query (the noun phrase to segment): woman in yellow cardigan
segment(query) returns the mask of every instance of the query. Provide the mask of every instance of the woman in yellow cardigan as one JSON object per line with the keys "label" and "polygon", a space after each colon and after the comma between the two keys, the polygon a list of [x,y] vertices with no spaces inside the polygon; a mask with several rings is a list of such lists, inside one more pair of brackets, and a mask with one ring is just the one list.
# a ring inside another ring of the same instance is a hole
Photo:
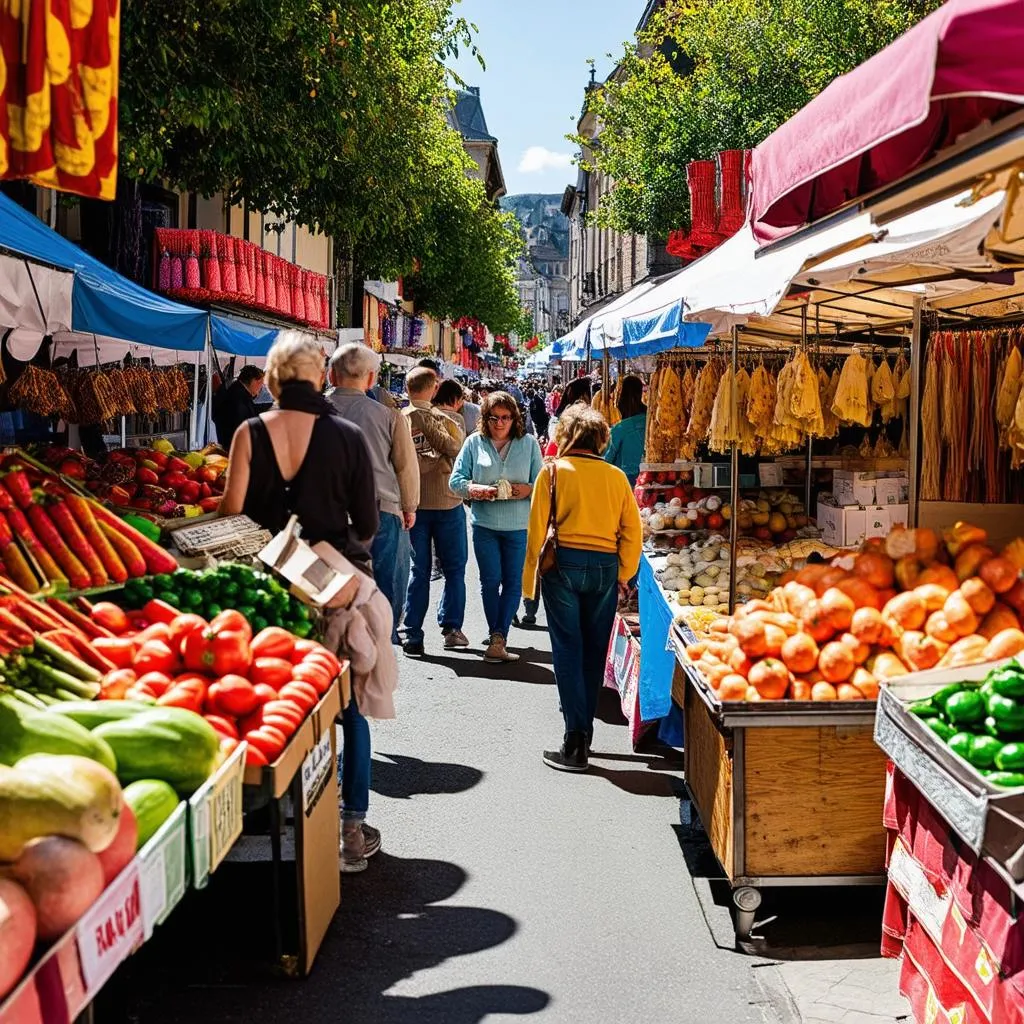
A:
{"label": "woman in yellow cardigan", "polygon": [[601,458],[609,442],[609,428],[603,417],[588,405],[578,404],[567,408],[558,420],[555,436],[558,456],[542,469],[533,489],[523,581],[524,595],[534,598],[538,583],[538,561],[549,524],[552,471],[555,475],[557,565],[539,579],[552,643],[554,670],[565,726],[562,748],[544,752],[544,762],[559,771],[587,771],[595,715],[619,593],[637,573],[642,546],[642,529],[637,503],[624,472]]}

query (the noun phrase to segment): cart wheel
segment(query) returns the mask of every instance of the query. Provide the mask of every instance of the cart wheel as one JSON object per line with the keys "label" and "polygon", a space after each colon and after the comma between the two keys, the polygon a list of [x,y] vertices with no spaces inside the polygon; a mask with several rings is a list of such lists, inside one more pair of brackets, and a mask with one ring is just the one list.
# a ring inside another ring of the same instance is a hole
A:
{"label": "cart wheel", "polygon": [[750,934],[754,924],[756,910],[761,906],[762,898],[758,889],[747,886],[743,886],[734,890],[732,894],[733,901],[736,908],[735,927],[736,936],[738,940],[745,940],[750,938]]}

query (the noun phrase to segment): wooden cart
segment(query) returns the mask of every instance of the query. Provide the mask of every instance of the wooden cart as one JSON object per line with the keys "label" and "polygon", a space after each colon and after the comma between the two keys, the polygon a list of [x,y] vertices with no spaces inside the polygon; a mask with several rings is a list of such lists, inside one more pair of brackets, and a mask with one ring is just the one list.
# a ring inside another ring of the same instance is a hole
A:
{"label": "wooden cart", "polygon": [[687,639],[673,630],[678,662],[673,690],[683,707],[685,782],[691,798],[733,890],[737,939],[748,938],[761,899],[759,889],[768,886],[885,884],[885,834],[882,824],[886,758],[873,741],[876,702],[720,702],[683,652]]}

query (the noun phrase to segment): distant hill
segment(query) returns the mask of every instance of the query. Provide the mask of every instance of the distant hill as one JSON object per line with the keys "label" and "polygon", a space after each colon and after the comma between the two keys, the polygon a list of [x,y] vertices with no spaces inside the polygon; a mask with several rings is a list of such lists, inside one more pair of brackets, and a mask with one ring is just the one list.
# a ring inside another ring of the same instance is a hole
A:
{"label": "distant hill", "polygon": [[501,198],[500,205],[503,210],[513,212],[522,226],[525,237],[531,249],[551,244],[561,255],[568,255],[569,247],[569,220],[560,210],[562,195],[532,194],[520,194]]}

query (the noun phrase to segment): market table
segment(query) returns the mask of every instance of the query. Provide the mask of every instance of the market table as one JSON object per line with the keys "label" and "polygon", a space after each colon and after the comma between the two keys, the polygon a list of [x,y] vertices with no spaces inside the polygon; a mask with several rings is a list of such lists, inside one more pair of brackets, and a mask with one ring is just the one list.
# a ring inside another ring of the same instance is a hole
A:
{"label": "market table", "polygon": [[876,702],[845,702],[763,701],[758,703],[720,702],[684,652],[691,639],[676,626],[671,634],[682,677],[685,785],[733,890],[737,939],[748,938],[760,900],[759,889],[766,886],[885,884],[885,833],[879,824],[884,798],[885,758],[872,739]]}

